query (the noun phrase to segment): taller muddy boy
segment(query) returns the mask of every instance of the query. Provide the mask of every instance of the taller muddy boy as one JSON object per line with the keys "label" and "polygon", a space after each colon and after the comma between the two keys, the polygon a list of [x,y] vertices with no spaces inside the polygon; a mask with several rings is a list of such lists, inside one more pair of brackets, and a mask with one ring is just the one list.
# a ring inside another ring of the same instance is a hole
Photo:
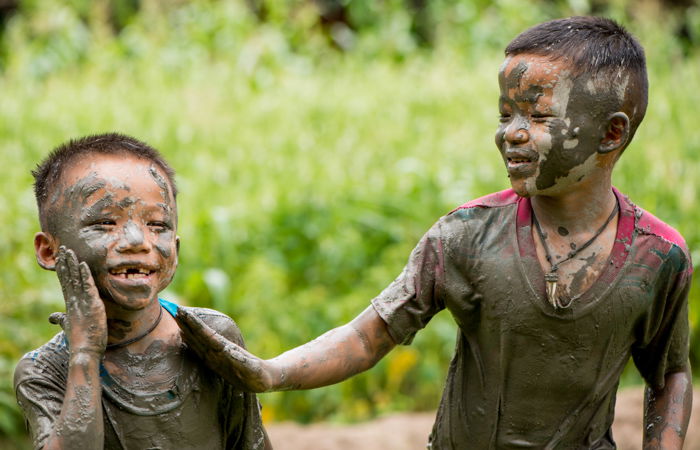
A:
{"label": "taller muddy boy", "polygon": [[[261,423],[259,406],[254,394],[241,392],[207,369],[182,341],[174,318],[179,306],[157,297],[172,279],[178,262],[177,211],[174,172],[155,149],[133,138],[117,134],[105,134],[73,140],[55,149],[33,172],[42,231],[36,234],[34,245],[39,266],[57,272],[67,310],[62,322],[66,330],[23,358],[16,368],[14,381],[18,402],[24,412],[35,449],[262,449],[270,445]],[[213,310],[181,307],[236,344],[244,344],[239,330],[230,318]]]}
{"label": "taller muddy boy", "polygon": [[636,205],[610,185],[613,168],[632,138],[647,110],[647,80],[644,51],[634,38],[610,19],[578,16],[540,24],[520,34],[506,47],[506,58],[499,71],[500,119],[495,138],[513,188],[472,201],[441,218],[418,243],[402,273],[353,321],[313,341],[270,360],[259,359],[214,333],[186,310],[177,314],[186,338],[212,368],[254,391],[311,388],[335,383],[371,367],[397,344],[408,344],[439,310],[449,308],[459,327],[456,348],[429,444],[435,449],[542,448],[615,449],[611,428],[620,374],[631,357],[647,384],[644,448],[681,449],[689,418],[692,396],[688,358],[687,296],[692,272],[690,256],[682,237],[676,231]]}

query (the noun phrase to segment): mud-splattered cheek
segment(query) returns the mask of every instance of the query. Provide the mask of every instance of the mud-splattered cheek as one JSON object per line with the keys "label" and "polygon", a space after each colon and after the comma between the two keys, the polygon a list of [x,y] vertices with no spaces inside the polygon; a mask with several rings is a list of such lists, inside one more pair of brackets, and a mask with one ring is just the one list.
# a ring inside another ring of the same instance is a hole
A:
{"label": "mud-splattered cheek", "polygon": [[113,235],[107,232],[91,229],[83,229],[78,232],[76,242],[70,246],[76,253],[79,259],[87,263],[96,282],[98,290],[104,290],[104,283],[102,280],[108,275],[105,265],[109,248],[117,238]]}
{"label": "mud-splattered cheek", "polygon": [[588,158],[589,154],[578,150],[578,140],[572,136],[572,132],[568,123],[564,120],[555,120],[549,126],[549,132],[547,133],[548,147],[545,158],[541,165],[539,174],[536,181],[536,189],[541,190],[549,188],[555,185],[558,178],[564,177],[568,175],[571,169],[583,163]]}
{"label": "mud-splattered cheek", "polygon": [[505,132],[505,128],[506,128],[502,123],[497,129],[495,135],[495,143],[498,148],[498,149],[502,156],[504,155]]}
{"label": "mud-splattered cheek", "polygon": [[173,254],[176,244],[174,233],[170,232],[159,233],[155,243],[155,247],[158,252],[162,258],[166,259],[170,259]]}
{"label": "mud-splattered cheek", "polygon": [[177,249],[176,236],[174,231],[167,231],[157,235],[154,245],[155,249],[163,261],[163,268],[164,272],[161,281],[160,290],[164,289],[171,281],[174,275],[177,265]]}

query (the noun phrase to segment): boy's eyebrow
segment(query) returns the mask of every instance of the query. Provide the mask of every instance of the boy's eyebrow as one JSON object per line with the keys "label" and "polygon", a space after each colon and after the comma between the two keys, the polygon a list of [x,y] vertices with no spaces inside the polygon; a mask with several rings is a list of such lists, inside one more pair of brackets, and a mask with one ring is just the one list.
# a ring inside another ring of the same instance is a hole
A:
{"label": "boy's eyebrow", "polygon": [[132,205],[136,203],[137,200],[133,197],[128,196],[121,200],[121,201],[117,202],[117,206],[121,209],[125,209]]}
{"label": "boy's eyebrow", "polygon": [[171,213],[172,211],[172,207],[169,205],[165,203],[157,203],[157,206],[164,210],[167,213]]}
{"label": "boy's eyebrow", "polygon": [[90,174],[78,180],[66,190],[70,194],[75,193],[79,193],[82,200],[86,199],[100,189],[105,187],[106,183],[105,180],[98,178],[96,172],[91,172]]}
{"label": "boy's eyebrow", "polygon": [[104,210],[110,207],[114,206],[113,195],[112,193],[106,193],[106,195],[93,204],[82,209],[80,217],[82,221],[93,218],[100,215]]}

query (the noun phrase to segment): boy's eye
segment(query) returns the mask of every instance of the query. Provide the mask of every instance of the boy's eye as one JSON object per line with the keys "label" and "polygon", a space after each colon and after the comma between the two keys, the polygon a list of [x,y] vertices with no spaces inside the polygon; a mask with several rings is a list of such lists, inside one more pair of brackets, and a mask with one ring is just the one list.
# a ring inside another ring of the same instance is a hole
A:
{"label": "boy's eye", "polygon": [[548,119],[552,117],[551,115],[547,114],[546,114],[535,113],[531,115],[532,120],[535,122],[544,122]]}
{"label": "boy's eye", "polygon": [[167,230],[171,228],[170,227],[167,223],[159,221],[151,221],[147,223],[148,227],[155,231],[156,232],[162,232]]}
{"label": "boy's eye", "polygon": [[509,113],[501,113],[499,117],[500,122],[506,122],[510,120],[511,116],[511,114]]}
{"label": "boy's eye", "polygon": [[107,226],[116,225],[116,221],[109,219],[100,219],[91,223],[92,226]]}

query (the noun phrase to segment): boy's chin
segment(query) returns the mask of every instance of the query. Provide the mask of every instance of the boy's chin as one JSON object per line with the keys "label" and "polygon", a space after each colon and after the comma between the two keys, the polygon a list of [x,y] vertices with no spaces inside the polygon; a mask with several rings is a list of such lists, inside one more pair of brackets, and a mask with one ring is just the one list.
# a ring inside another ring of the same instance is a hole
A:
{"label": "boy's chin", "polygon": [[526,179],[516,179],[510,178],[511,186],[513,190],[518,196],[528,198],[533,196],[534,194],[529,190],[527,186]]}
{"label": "boy's chin", "polygon": [[125,295],[122,293],[106,292],[105,295],[101,295],[106,305],[109,305],[113,308],[133,312],[142,310],[148,307],[150,304],[158,299],[157,295]]}

